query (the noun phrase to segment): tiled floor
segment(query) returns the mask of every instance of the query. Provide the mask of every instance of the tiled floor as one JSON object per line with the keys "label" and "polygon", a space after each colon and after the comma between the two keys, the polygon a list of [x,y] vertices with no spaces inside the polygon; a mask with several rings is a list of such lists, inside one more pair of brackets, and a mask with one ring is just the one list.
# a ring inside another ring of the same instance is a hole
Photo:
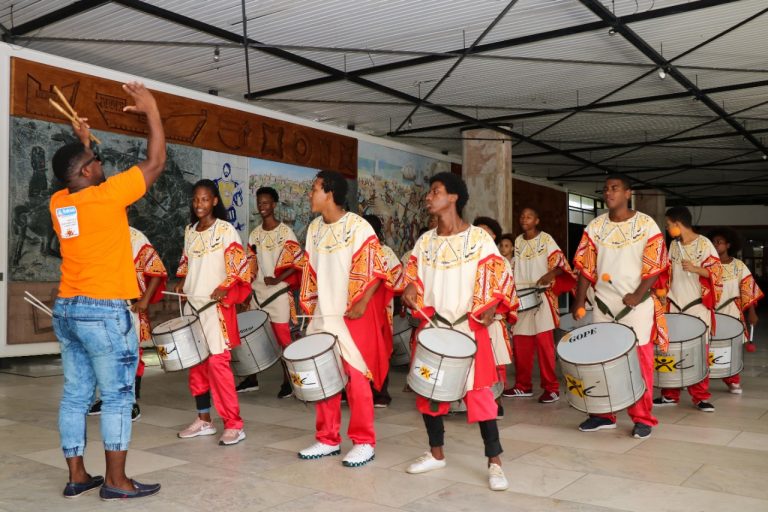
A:
{"label": "tiled floor", "polygon": [[[142,418],[134,424],[134,438],[128,464],[129,474],[143,481],[163,483],[160,495],[144,500],[106,505],[92,494],[71,502],[59,497],[66,478],[55,425],[61,376],[30,377],[0,372],[0,512],[102,510],[106,509],[175,512],[223,510],[258,511],[381,512],[391,510],[458,512],[463,511],[731,511],[768,511],[768,332],[765,328],[765,341],[756,353],[746,355],[743,396],[728,394],[721,381],[711,382],[715,414],[700,413],[688,402],[657,410],[661,423],[650,439],[642,441],[630,438],[631,421],[621,412],[618,430],[581,434],[575,427],[585,416],[562,401],[542,406],[533,399],[505,399],[506,417],[499,424],[505,452],[502,457],[511,488],[506,493],[489,492],[478,427],[466,424],[464,416],[451,416],[446,423],[447,468],[425,475],[407,475],[404,468],[427,448],[421,417],[414,410],[412,394],[401,393],[405,375],[403,369],[394,369],[391,387],[395,400],[389,409],[376,409],[378,443],[375,463],[354,470],[342,467],[339,456],[311,462],[298,460],[295,452],[313,441],[314,409],[294,400],[277,400],[279,372],[275,366],[261,377],[262,390],[241,395],[242,414],[246,421],[247,441],[233,447],[218,447],[215,436],[182,441],[175,434],[195,417],[183,373],[165,374],[158,368],[149,368],[143,384]],[[85,459],[93,473],[104,471],[97,417],[88,419],[91,440]]]}

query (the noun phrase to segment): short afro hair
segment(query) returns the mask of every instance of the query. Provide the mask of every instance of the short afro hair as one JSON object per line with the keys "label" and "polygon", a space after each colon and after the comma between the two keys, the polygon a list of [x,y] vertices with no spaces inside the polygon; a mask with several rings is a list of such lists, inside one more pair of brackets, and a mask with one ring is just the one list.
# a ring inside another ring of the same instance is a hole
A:
{"label": "short afro hair", "polygon": [[449,194],[454,194],[458,195],[458,199],[456,203],[456,210],[459,216],[461,216],[464,207],[469,199],[469,195],[466,184],[459,176],[450,172],[441,172],[431,177],[429,181],[430,186],[436,182],[442,183]]}
{"label": "short afro hair", "polygon": [[488,227],[493,234],[493,238],[496,243],[500,242],[503,231],[499,223],[494,219],[489,217],[482,216],[475,218],[473,224],[475,226],[479,226],[483,225]]}
{"label": "short afro hair", "polygon": [[323,170],[317,173],[316,179],[322,179],[322,187],[324,192],[333,194],[334,203],[339,206],[344,206],[348,189],[348,185],[346,180],[342,174],[332,171]]}
{"label": "short afro hair", "polygon": [[709,232],[708,237],[712,242],[715,237],[722,237],[731,246],[727,249],[730,256],[734,256],[742,249],[742,243],[738,234],[732,229],[728,227],[717,227]]}
{"label": "short afro hair", "polygon": [[369,223],[373,229],[377,237],[381,240],[382,238],[382,223],[379,217],[375,215],[371,214],[363,215],[363,219]]}
{"label": "short afro hair", "polygon": [[275,203],[279,202],[279,197],[278,193],[274,188],[270,187],[260,187],[256,192],[256,196],[263,195],[267,195],[271,196]]}
{"label": "short afro hair", "polygon": [[507,240],[511,242],[514,247],[515,242],[515,238],[513,234],[511,233],[505,233],[503,234],[502,234],[499,240],[499,244],[502,240]]}
{"label": "short afro hair", "polygon": [[61,183],[66,185],[74,172],[73,167],[86,150],[86,146],[80,141],[67,144],[57,150],[52,159],[53,171],[55,176]]}
{"label": "short afro hair", "polygon": [[612,173],[607,175],[605,179],[606,182],[610,180],[614,180],[621,181],[623,184],[625,189],[630,190],[632,189],[632,183],[626,174],[619,173]]}

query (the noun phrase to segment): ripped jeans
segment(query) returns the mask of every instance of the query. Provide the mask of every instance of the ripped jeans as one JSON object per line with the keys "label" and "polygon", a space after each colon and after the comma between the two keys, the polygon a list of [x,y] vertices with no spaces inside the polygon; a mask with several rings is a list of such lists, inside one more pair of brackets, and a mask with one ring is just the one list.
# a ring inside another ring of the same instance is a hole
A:
{"label": "ripped jeans", "polygon": [[125,300],[104,300],[78,296],[70,298],[57,298],[53,310],[53,327],[60,344],[64,375],[64,382],[59,414],[59,429],[62,449],[66,458],[84,455],[86,443],[86,415],[94,397],[97,384],[100,391],[102,403],[100,422],[104,449],[108,451],[123,451],[128,449],[131,436],[131,410],[134,399],[134,382],[138,361],[137,334]]}

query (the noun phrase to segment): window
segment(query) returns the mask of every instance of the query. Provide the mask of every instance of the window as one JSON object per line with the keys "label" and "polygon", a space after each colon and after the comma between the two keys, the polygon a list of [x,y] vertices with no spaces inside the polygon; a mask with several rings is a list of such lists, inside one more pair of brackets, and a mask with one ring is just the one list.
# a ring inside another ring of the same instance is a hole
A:
{"label": "window", "polygon": [[591,197],[570,193],[569,196],[569,223],[583,226],[587,224],[596,217],[598,210],[604,208],[604,204],[602,200],[596,199]]}

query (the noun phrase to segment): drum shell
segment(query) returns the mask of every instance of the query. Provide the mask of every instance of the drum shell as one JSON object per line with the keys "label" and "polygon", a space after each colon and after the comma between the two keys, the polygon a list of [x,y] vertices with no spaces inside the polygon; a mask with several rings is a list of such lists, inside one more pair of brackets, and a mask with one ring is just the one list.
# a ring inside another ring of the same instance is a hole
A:
{"label": "drum shell", "polygon": [[[307,402],[320,401],[331,397],[339,393],[345,388],[347,381],[347,376],[343,370],[342,360],[337,340],[329,347],[319,347],[316,353],[312,356],[299,359],[290,359],[283,354],[282,358],[286,366],[295,398]],[[309,335],[296,341],[292,344],[301,347],[305,344],[313,343],[313,335]]]}
{"label": "drum shell", "polygon": [[[666,354],[660,352],[656,346],[654,357],[654,387],[665,389],[683,388],[700,382],[708,376],[708,354],[706,349],[707,333],[706,324],[693,316],[705,327],[704,333],[699,336],[680,340],[683,336],[689,336],[686,334],[673,332],[670,328],[670,341],[668,350]],[[675,361],[672,363],[664,363],[671,358]]]}
{"label": "drum shell", "polygon": [[[427,348],[419,340],[408,373],[407,382],[411,389],[419,395],[431,400],[441,402],[450,402],[459,400],[465,396],[467,381],[474,359],[474,351],[471,356],[461,357],[454,357],[438,353]],[[421,330],[418,336],[427,331],[433,331],[435,328]],[[475,343],[467,336],[468,343]],[[442,329],[446,331],[452,331],[449,329]]]}
{"label": "drum shell", "polygon": [[[709,348],[709,372],[710,378],[726,378],[737,374],[741,372],[743,368],[743,345],[745,341],[745,337],[742,324],[738,319],[720,314],[716,314],[716,320],[718,328],[716,334],[710,339]],[[734,322],[738,324],[738,334],[734,336],[719,338],[718,335],[722,335],[725,322]]]}
{"label": "drum shell", "polygon": [[517,311],[518,313],[535,309],[541,305],[542,303],[541,293],[535,288],[525,288],[518,291],[519,306]]}
{"label": "drum shell", "polygon": [[280,358],[281,351],[278,344],[268,315],[265,314],[266,320],[260,325],[254,326],[247,323],[247,315],[254,311],[247,311],[237,315],[240,330],[241,344],[232,350],[231,366],[235,375],[240,376],[246,376],[262,372],[276,363]]}
{"label": "drum shell", "polygon": [[390,361],[390,366],[405,366],[409,364],[411,358],[410,341],[413,329],[409,316],[403,317],[396,315],[393,320],[393,350]]}
{"label": "drum shell", "polygon": [[204,361],[209,356],[210,352],[199,317],[188,315],[179,317],[190,322],[185,326],[172,330],[168,330],[168,324],[180,320],[177,318],[157,325],[152,332],[152,340],[157,350],[161,365],[166,372],[181,371],[192,367]]}

